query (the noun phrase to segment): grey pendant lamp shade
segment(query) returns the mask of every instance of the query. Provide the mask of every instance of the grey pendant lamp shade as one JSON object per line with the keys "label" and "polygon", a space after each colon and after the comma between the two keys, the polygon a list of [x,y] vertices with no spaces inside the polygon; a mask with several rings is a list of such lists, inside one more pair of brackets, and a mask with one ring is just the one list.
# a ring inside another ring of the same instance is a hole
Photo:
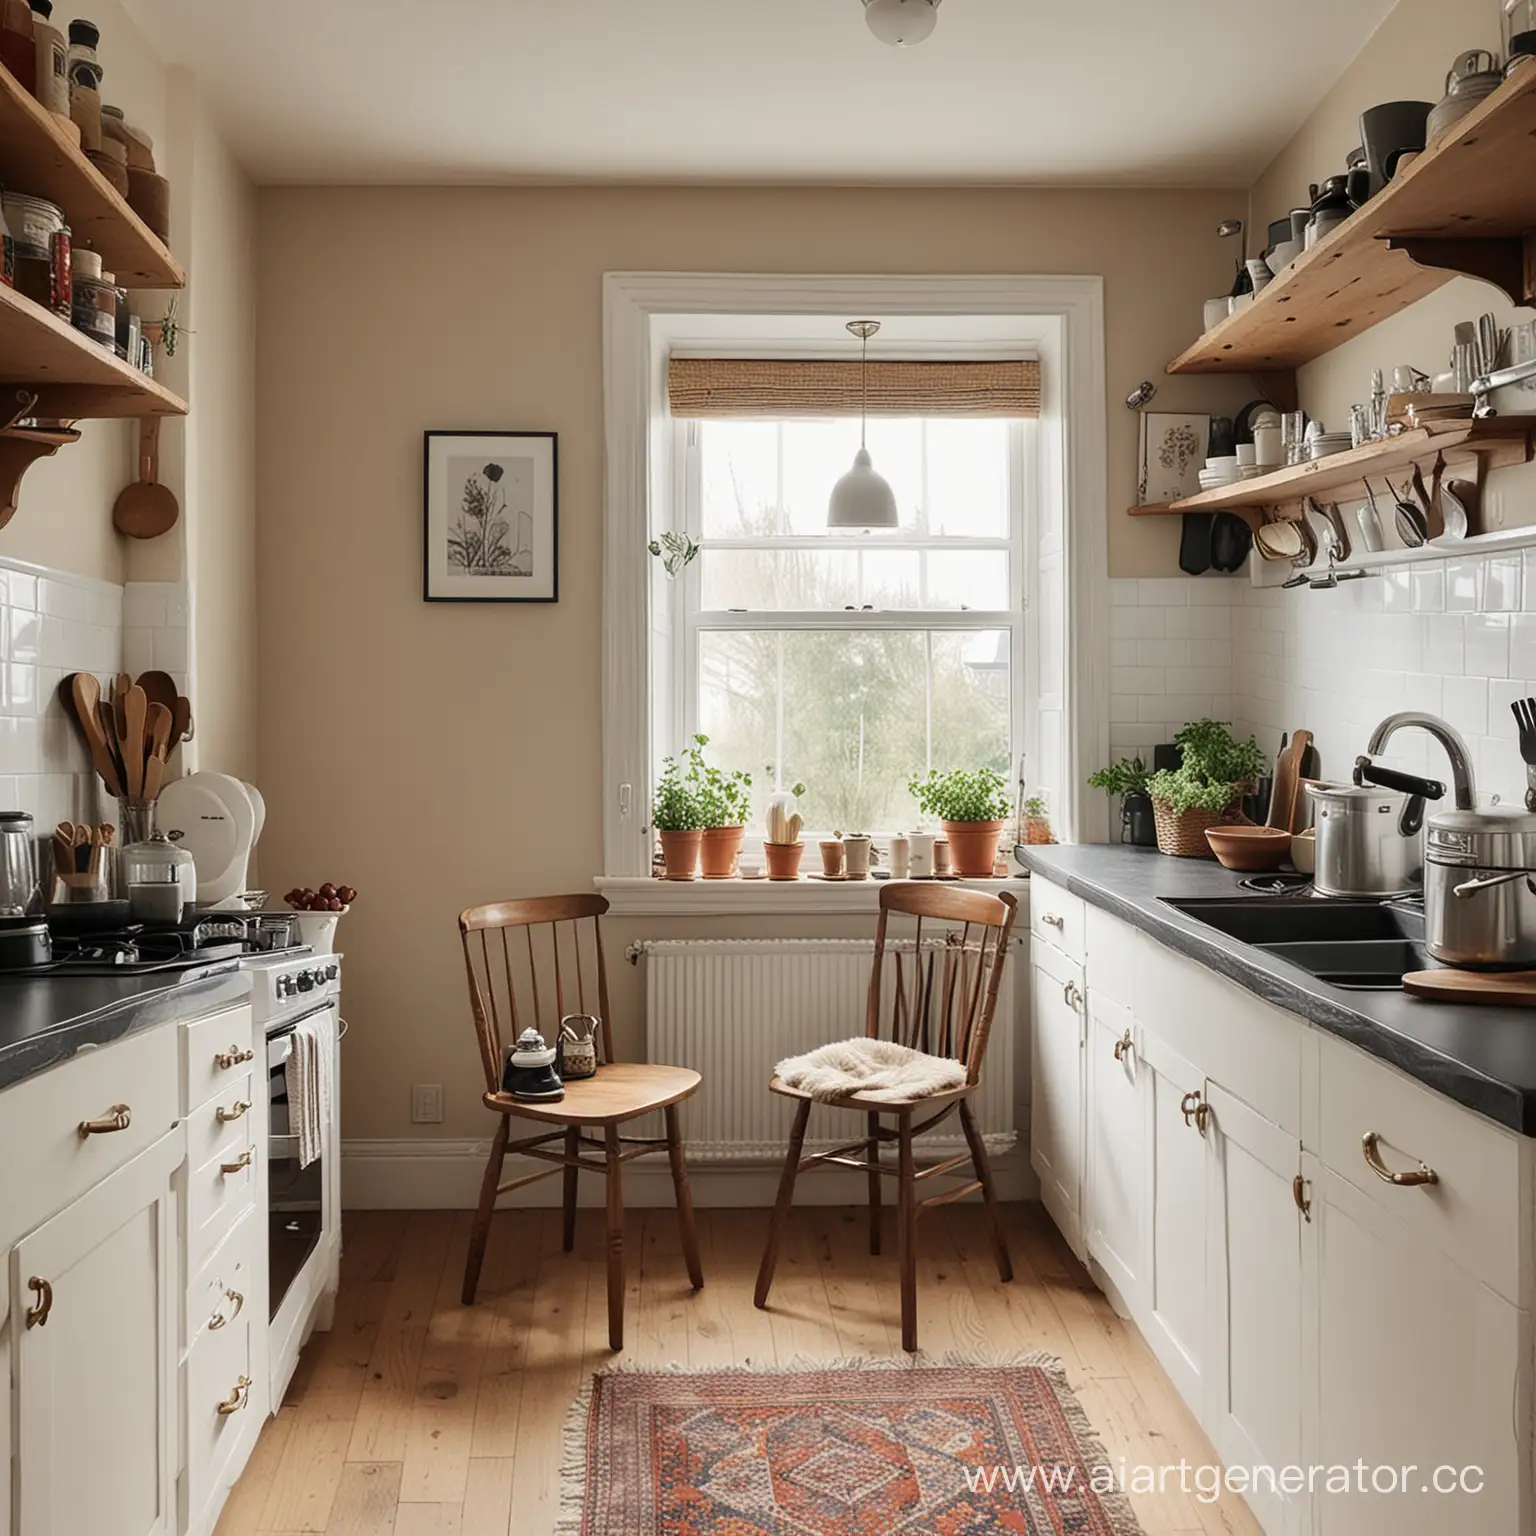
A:
{"label": "grey pendant lamp shade", "polygon": [[850,529],[896,529],[899,525],[896,501],[890,484],[874,470],[866,442],[867,416],[867,340],[881,328],[877,320],[850,321],[846,328],[861,340],[861,443],[852,468],[835,483],[829,502],[827,524],[829,530]]}

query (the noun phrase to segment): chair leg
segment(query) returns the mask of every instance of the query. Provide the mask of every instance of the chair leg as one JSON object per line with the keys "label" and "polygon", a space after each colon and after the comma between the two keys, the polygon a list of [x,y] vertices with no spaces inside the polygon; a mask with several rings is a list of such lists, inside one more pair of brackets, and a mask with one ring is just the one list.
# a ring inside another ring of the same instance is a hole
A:
{"label": "chair leg", "polygon": [[1013,1270],[998,1208],[988,1156],[983,1139],[975,1123],[969,1102],[963,1099],[959,1106],[959,1117],[970,1152],[977,1178],[981,1181],[984,1206],[993,1244],[1000,1279],[1005,1283],[1012,1282]]}
{"label": "chair leg", "polygon": [[792,1127],[789,1146],[770,1227],[768,1239],[756,1284],[754,1304],[758,1309],[765,1309],[773,1280],[784,1228],[791,1206],[811,1104],[809,1099],[800,1102]]}
{"label": "chair leg", "polygon": [[[568,1253],[574,1250],[577,1193],[579,1170],[574,1166],[567,1166],[563,1173],[563,1250]],[[564,1153],[569,1158],[578,1157],[580,1150],[580,1128],[576,1126],[567,1127],[564,1142]]]}
{"label": "chair leg", "polygon": [[703,1288],[704,1280],[700,1262],[694,1210],[680,1127],[678,1105],[666,1106],[665,1115],[669,1158],[675,1193],[675,1200],[685,1261],[692,1286],[695,1291]]}
{"label": "chair leg", "polygon": [[[869,1253],[877,1257],[881,1251],[881,1205],[882,1199],[881,1182],[883,1175],[872,1168],[868,1175],[869,1233]],[[872,1112],[868,1115],[869,1140],[868,1145],[868,1159],[871,1164],[879,1164],[881,1143],[878,1135],[880,1121],[878,1113]]]}
{"label": "chair leg", "polygon": [[608,1125],[605,1131],[607,1238],[607,1287],[610,1348],[617,1352],[623,1349],[625,1286],[625,1216],[623,1203],[621,1150],[617,1125]]}
{"label": "chair leg", "polygon": [[507,1116],[501,1115],[483,1179],[480,1199],[470,1239],[461,1298],[464,1305],[468,1306],[474,1303],[509,1138],[509,1121]]}
{"label": "chair leg", "polygon": [[899,1198],[898,1215],[898,1255],[900,1281],[902,1348],[909,1352],[917,1351],[916,1220],[916,1174],[913,1151],[911,1114],[904,1114],[900,1116],[898,1150],[899,1154],[898,1177]]}

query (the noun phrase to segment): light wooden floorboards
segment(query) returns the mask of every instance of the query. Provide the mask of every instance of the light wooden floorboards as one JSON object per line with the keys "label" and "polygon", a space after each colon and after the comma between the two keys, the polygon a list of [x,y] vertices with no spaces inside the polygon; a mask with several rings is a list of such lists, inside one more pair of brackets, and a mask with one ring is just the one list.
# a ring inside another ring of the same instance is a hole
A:
{"label": "light wooden floorboards", "polygon": [[[269,1423],[217,1529],[220,1536],[550,1536],[559,1510],[558,1478],[565,1416],[586,1375],[614,1360],[606,1345],[605,1255],[600,1212],[581,1211],[574,1254],[561,1252],[559,1211],[503,1212],[494,1218],[477,1307],[465,1309],[458,1300],[471,1214],[367,1212],[346,1215],[341,1289],[334,1329],[307,1345],[284,1407]],[[864,1211],[804,1207],[791,1216],[769,1312],[751,1306],[769,1212],[709,1210],[698,1213],[706,1289],[690,1292],[672,1211],[630,1213],[626,1362],[698,1367],[787,1364],[798,1356],[894,1355],[900,1346],[893,1212],[887,1210],[886,1257],[868,1256]],[[1116,1318],[1037,1205],[1003,1207],[1017,1279],[999,1284],[980,1207],[956,1204],[925,1216],[920,1227],[919,1330],[925,1353],[960,1351],[981,1358],[1042,1349],[1058,1355],[1113,1464],[1210,1463],[1211,1447],[1133,1327]],[[1174,1491],[1131,1499],[1148,1536],[1258,1536],[1258,1525],[1235,1497],[1211,1505]]]}

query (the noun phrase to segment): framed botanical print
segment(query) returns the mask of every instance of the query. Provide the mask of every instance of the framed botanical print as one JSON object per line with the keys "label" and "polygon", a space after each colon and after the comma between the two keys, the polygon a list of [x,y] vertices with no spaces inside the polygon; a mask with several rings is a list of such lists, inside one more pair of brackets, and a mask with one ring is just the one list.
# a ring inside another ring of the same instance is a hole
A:
{"label": "framed botanical print", "polygon": [[1199,472],[1206,464],[1212,420],[1207,414],[1178,414],[1142,412],[1140,416],[1140,442],[1139,499],[1142,504],[1166,503],[1196,495],[1200,491]]}
{"label": "framed botanical print", "polygon": [[554,602],[558,600],[558,518],[557,435],[552,432],[464,433],[430,430],[424,433],[424,597],[426,601],[472,602]]}

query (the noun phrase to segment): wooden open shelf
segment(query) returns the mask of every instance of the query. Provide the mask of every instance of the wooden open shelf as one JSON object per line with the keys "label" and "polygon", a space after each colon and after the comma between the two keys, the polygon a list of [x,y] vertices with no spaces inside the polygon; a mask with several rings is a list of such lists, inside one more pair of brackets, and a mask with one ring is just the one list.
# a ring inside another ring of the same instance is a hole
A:
{"label": "wooden open shelf", "polygon": [[1519,304],[1536,298],[1536,75],[1536,63],[1524,65],[1477,108],[1443,134],[1389,186],[1277,277],[1245,310],[1222,321],[1166,367],[1169,374],[1226,372],[1275,373],[1311,361],[1420,299],[1460,273],[1497,283]]}
{"label": "wooden open shelf", "polygon": [[188,404],[155,380],[121,360],[112,352],[10,287],[0,287],[0,422],[16,414],[12,401],[18,390],[37,394],[37,402],[25,415],[51,420],[143,417],[149,415],[186,415]]}
{"label": "wooden open shelf", "polygon": [[1181,515],[1186,512],[1233,512],[1257,522],[1266,508],[1282,507],[1312,496],[1332,503],[1367,499],[1367,478],[1383,493],[1386,477],[1402,475],[1417,465],[1427,474],[1440,454],[1450,467],[1475,461],[1480,471],[1530,462],[1536,437],[1536,416],[1509,416],[1445,424],[1412,430],[1389,439],[1166,504],[1130,508],[1131,516]]}
{"label": "wooden open shelf", "polygon": [[0,68],[0,182],[12,191],[42,197],[61,206],[76,245],[87,246],[101,254],[105,266],[123,287],[180,288],[186,284],[185,271],[156,236],[90,162],[51,113],[41,106],[9,72]]}

